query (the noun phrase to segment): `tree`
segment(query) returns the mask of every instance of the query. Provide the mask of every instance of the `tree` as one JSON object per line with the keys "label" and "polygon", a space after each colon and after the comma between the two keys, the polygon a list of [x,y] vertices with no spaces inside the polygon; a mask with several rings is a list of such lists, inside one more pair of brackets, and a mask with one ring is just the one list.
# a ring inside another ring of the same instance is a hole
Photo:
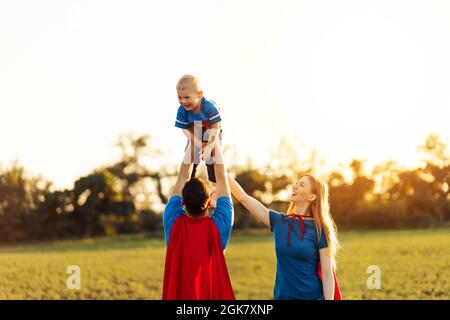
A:
{"label": "tree", "polygon": [[40,232],[39,228],[41,216],[37,215],[40,203],[44,200],[44,195],[49,187],[49,183],[44,181],[40,177],[32,178],[28,178],[24,168],[15,161],[8,169],[0,173],[0,240],[8,242],[22,241],[35,238]]}
{"label": "tree", "polygon": [[112,173],[107,170],[99,171],[77,180],[74,187],[74,211],[73,215],[76,223],[84,232],[84,236],[94,236],[106,234],[115,234],[118,225],[124,221],[124,219],[134,212],[134,204],[131,198],[125,196],[119,190],[119,181]]}

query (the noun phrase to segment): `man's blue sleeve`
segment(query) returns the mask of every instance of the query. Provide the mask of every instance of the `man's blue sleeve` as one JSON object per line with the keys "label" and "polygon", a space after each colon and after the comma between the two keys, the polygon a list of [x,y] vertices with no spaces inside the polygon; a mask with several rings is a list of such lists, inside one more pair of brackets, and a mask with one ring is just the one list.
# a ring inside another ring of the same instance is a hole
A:
{"label": "man's blue sleeve", "polygon": [[225,250],[229,239],[232,227],[233,221],[233,206],[230,197],[226,196],[222,196],[217,199],[216,203],[216,207],[211,217],[216,224],[217,228],[219,232],[222,244],[222,249]]}
{"label": "man's blue sleeve", "polygon": [[169,200],[165,208],[163,216],[163,222],[165,237],[166,245],[168,245],[169,238],[171,229],[173,224],[177,218],[184,214],[184,210],[182,204],[182,196],[178,195],[173,195]]}
{"label": "man's blue sleeve", "polygon": [[189,125],[187,118],[186,110],[181,106],[180,106],[178,110],[176,119],[175,123],[175,127],[186,129],[190,126]]}
{"label": "man's blue sleeve", "polygon": [[208,119],[210,122],[210,124],[214,124],[218,122],[222,121],[220,114],[216,105],[215,102],[211,101],[210,102],[208,105],[207,112]]}

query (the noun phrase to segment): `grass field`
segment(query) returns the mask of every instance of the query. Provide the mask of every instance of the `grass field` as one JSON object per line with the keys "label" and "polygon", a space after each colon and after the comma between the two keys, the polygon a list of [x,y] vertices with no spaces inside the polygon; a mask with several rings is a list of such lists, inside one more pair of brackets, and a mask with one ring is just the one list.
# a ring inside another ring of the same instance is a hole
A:
{"label": "grass field", "polygon": [[[165,246],[163,240],[146,238],[142,235],[112,239],[105,239],[66,241],[0,247],[0,299],[160,299],[165,255]],[[344,232],[340,234],[340,240],[343,247],[338,258],[338,270],[337,274],[343,295],[345,299],[450,299],[450,228],[430,230],[408,230],[396,231]],[[240,233],[233,231],[226,256],[232,283],[237,299],[272,299],[276,265],[272,235],[266,232]],[[67,269],[68,265],[78,265],[81,269],[81,290],[66,289]],[[368,289],[366,283],[369,276],[366,269],[370,265],[378,265],[381,270],[381,289]]]}

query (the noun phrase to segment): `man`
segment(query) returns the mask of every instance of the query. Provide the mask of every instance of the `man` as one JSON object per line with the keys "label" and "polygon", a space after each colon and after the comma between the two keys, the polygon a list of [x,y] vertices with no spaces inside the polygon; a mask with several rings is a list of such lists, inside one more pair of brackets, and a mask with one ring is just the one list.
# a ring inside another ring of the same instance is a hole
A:
{"label": "man", "polygon": [[164,212],[163,221],[167,248],[165,266],[162,300],[235,300],[223,252],[227,245],[233,222],[233,209],[227,175],[220,144],[215,144],[214,169],[216,181],[216,206],[213,213],[210,217],[208,211],[211,201],[211,195],[208,187],[202,179],[194,178],[190,179],[192,166],[191,157],[192,144],[188,146],[180,169],[176,183]]}

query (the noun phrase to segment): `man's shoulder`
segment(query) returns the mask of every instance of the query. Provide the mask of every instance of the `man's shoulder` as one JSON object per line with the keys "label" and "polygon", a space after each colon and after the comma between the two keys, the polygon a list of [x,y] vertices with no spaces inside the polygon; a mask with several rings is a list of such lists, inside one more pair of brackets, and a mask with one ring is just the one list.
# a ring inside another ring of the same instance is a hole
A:
{"label": "man's shoulder", "polygon": [[222,195],[217,198],[216,203],[222,203],[229,204],[233,203],[231,201],[231,197],[228,195]]}
{"label": "man's shoulder", "polygon": [[182,196],[177,194],[172,194],[169,199],[167,203],[167,205],[171,204],[175,202],[182,201]]}
{"label": "man's shoulder", "polygon": [[224,211],[230,211],[230,213],[233,209],[233,207],[232,202],[230,197],[226,195],[225,195],[217,198],[216,203],[216,207],[214,211],[215,212],[220,213],[224,213]]}
{"label": "man's shoulder", "polygon": [[174,210],[178,210],[182,209],[182,196],[180,195],[172,195],[166,205],[164,209],[164,213],[166,214],[169,213]]}

